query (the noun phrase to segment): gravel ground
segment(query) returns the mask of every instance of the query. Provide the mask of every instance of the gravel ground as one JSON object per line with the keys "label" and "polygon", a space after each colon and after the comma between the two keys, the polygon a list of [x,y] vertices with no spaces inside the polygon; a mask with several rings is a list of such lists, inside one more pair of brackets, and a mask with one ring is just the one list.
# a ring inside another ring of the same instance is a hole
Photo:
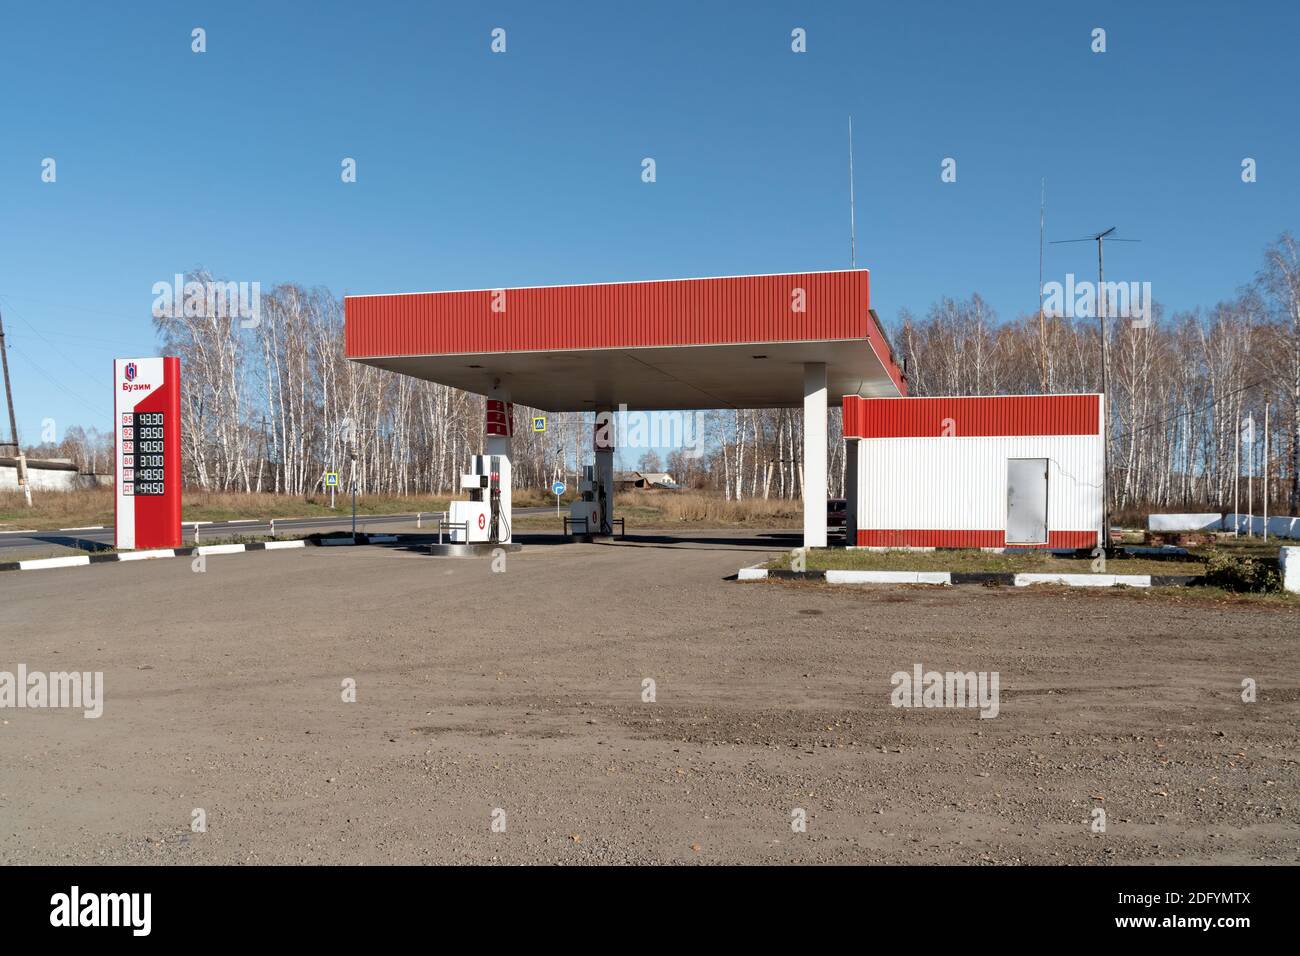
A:
{"label": "gravel ground", "polygon": [[[1299,857],[1300,608],[1131,593],[998,588],[854,588],[725,579],[786,545],[780,533],[705,532],[693,542],[652,534],[611,545],[529,545],[496,574],[487,560],[433,558],[397,548],[321,549],[208,557],[202,574],[186,558],[4,575],[0,669],[104,671],[106,704],[97,721],[70,710],[0,709],[0,863],[1158,863],[1296,863]],[[1001,712],[988,720],[972,709],[895,709],[889,675],[919,663],[927,669],[998,672]],[[1241,701],[1242,678],[1258,682],[1258,701]],[[206,811],[207,832],[190,833],[193,809]],[[1106,833],[1091,832],[1094,807],[1106,810]],[[792,832],[794,810],[806,811],[807,832]],[[343,702],[341,685],[356,680],[356,703]],[[655,702],[642,701],[644,679],[655,681]]]}

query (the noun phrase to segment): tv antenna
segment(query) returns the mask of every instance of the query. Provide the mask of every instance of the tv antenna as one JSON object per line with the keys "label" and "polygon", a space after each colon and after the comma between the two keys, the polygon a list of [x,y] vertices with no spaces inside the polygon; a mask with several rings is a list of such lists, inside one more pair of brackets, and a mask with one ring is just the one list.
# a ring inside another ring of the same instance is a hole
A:
{"label": "tv antenna", "polygon": [[1110,444],[1110,409],[1107,390],[1108,380],[1109,340],[1104,290],[1104,262],[1103,245],[1106,240],[1125,242],[1140,242],[1141,240],[1116,237],[1117,227],[1113,226],[1103,231],[1077,239],[1053,241],[1053,245],[1081,242],[1096,242],[1098,255],[1098,282],[1096,299],[1101,335],[1101,390],[1103,406],[1103,466],[1102,487],[1103,501],[1102,548],[1104,553],[1110,549],[1110,516],[1108,465]]}

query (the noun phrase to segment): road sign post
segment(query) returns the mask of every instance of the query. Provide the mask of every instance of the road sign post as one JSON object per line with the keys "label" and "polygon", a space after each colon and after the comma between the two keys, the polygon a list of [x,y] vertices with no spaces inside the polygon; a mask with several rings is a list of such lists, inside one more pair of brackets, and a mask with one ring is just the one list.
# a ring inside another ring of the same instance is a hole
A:
{"label": "road sign post", "polygon": [[324,478],[326,487],[329,488],[331,501],[330,506],[332,511],[335,507],[335,495],[338,484],[338,473],[332,472],[326,472]]}
{"label": "road sign post", "polygon": [[557,480],[552,485],[551,489],[556,498],[556,508],[557,516],[560,516],[560,498],[566,490],[566,486],[563,481]]}

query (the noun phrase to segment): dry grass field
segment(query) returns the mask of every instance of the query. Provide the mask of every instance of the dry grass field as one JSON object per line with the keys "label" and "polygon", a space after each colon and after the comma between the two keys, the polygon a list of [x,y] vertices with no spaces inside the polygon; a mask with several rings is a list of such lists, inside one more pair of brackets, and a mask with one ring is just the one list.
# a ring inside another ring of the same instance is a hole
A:
{"label": "dry grass field", "polygon": [[[801,502],[784,500],[725,501],[721,496],[698,492],[656,492],[632,491],[618,494],[617,511],[634,527],[723,527],[734,526],[797,527],[801,521]],[[333,512],[329,507],[329,495],[290,496],[259,493],[212,492],[189,488],[182,494],[183,521],[205,521],[334,516],[351,509],[350,497],[340,492]],[[15,529],[52,529],[112,524],[114,517],[113,493],[110,487],[83,491],[35,494],[33,508],[27,508],[20,493],[0,492],[0,531]],[[448,507],[448,496],[408,495],[360,495],[357,501],[358,514],[378,515],[441,511]],[[534,489],[514,489],[513,504],[516,509],[555,506],[555,497]],[[565,510],[571,495],[561,499]]]}

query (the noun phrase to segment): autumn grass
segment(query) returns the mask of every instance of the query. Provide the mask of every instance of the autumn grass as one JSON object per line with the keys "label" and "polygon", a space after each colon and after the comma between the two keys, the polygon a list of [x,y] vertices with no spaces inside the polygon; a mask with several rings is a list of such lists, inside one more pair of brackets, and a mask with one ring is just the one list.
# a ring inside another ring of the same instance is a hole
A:
{"label": "autumn grass", "polygon": [[[337,494],[335,510],[329,509],[329,495],[290,496],[258,493],[211,492],[187,489],[182,494],[182,521],[225,521],[229,520],[337,516],[350,513],[351,496]],[[38,492],[33,495],[33,507],[27,508],[21,495],[15,492],[0,493],[0,530],[21,529],[47,530],[97,525],[112,526],[114,519],[114,497],[112,487],[63,492]],[[383,515],[447,510],[448,497],[358,495],[357,508],[359,515]]]}
{"label": "autumn grass", "polygon": [[[802,501],[750,499],[729,502],[724,496],[700,492],[631,490],[617,492],[613,515],[624,519],[626,530],[667,530],[671,531],[735,528],[783,529],[802,526]],[[554,513],[554,497],[538,503],[552,509],[547,514],[515,515],[513,529],[519,531],[560,531],[569,512],[569,499],[562,499],[560,516]],[[516,492],[514,508],[523,507]]]}
{"label": "autumn grass", "polygon": [[634,516],[658,522],[657,527],[691,526],[704,528],[715,527],[747,526],[767,528],[785,528],[802,527],[803,505],[801,500],[775,499],[754,499],[728,500],[721,495],[692,491],[634,491],[618,493],[614,514],[626,516],[631,525]]}

